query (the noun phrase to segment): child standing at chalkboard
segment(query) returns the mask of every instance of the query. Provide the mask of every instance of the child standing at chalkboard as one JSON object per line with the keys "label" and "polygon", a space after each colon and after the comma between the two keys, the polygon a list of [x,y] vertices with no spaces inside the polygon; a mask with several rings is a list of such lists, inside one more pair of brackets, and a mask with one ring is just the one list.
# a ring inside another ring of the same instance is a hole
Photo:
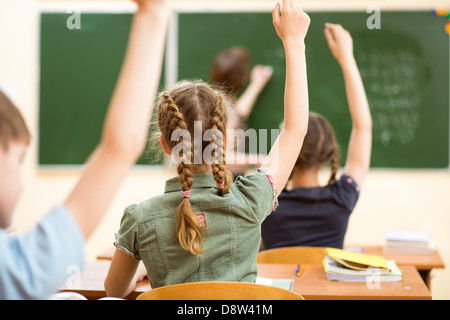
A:
{"label": "child standing at chalkboard", "polygon": [[161,70],[166,29],[169,16],[168,0],[136,0],[139,8],[133,19],[128,48],[123,67],[108,110],[100,143],[92,155],[79,181],[63,205],[56,206],[39,222],[38,226],[23,234],[13,234],[3,231],[11,222],[13,211],[22,189],[20,174],[20,165],[25,155],[26,148],[30,140],[30,134],[20,113],[8,97],[0,92],[0,299],[46,299],[63,285],[65,279],[69,276],[68,267],[82,267],[84,262],[84,242],[92,233],[102,217],[128,169],[139,157],[144,147],[148,126]]}
{"label": "child standing at chalkboard", "polygon": [[[247,49],[238,46],[226,49],[218,53],[214,59],[210,71],[210,79],[215,88],[222,90],[230,97],[234,105],[234,110],[238,119],[229,119],[234,121],[228,125],[234,128],[240,128],[245,129],[246,125],[243,123],[250,114],[259,95],[271,78],[272,74],[272,67],[261,65],[256,65],[250,72],[250,54]],[[246,85],[250,77],[250,83],[246,89]],[[240,97],[237,96],[242,92]]]}
{"label": "child standing at chalkboard", "polygon": [[[158,124],[161,131],[160,143],[164,151],[176,161],[178,176],[167,181],[164,194],[126,208],[117,237],[115,252],[105,284],[107,295],[125,296],[135,287],[136,273],[140,259],[144,263],[152,288],[186,282],[206,281],[210,280],[255,282],[257,270],[256,257],[259,250],[261,223],[276,205],[278,191],[283,189],[299,153],[307,130],[308,110],[308,97],[304,41],[311,19],[300,9],[295,7],[290,0],[284,0],[282,12],[278,3],[273,12],[274,26],[284,45],[287,65],[285,100],[285,127],[259,171],[246,177],[240,176],[233,183],[226,165],[223,140],[227,123],[226,97],[203,82],[182,82],[170,91],[161,94],[158,107]],[[196,163],[194,143],[200,143],[201,152],[208,155]],[[194,137],[194,128],[200,122],[203,136]],[[177,132],[182,135],[183,139],[173,139],[172,134]],[[207,148],[214,146],[210,159]],[[208,134],[207,142],[201,146]]]}
{"label": "child standing at chalkboard", "polygon": [[[337,175],[339,167],[338,146],[335,139],[332,127],[324,117],[316,113],[310,112],[308,131],[302,148],[290,178],[290,189],[282,192],[279,198],[279,206],[274,214],[268,217],[262,225],[262,248],[269,249],[278,247],[299,246],[314,246],[342,248],[349,218],[359,197],[360,187],[369,169],[371,152],[372,130],[372,124],[370,112],[362,81],[353,54],[353,45],[351,35],[340,25],[326,23],[325,36],[332,53],[340,65],[344,76],[348,102],[353,125],[349,143],[346,163],[342,175],[338,180]],[[319,185],[318,176],[319,170],[326,164],[330,165],[331,174],[327,185],[323,187]]]}
{"label": "child standing at chalkboard", "polygon": [[[222,91],[228,95],[232,103],[233,107],[228,108],[228,128],[247,130],[247,125],[246,121],[252,110],[260,94],[273,75],[271,66],[257,65],[250,70],[250,53],[246,48],[238,46],[223,50],[216,55],[211,66],[210,73],[210,79],[214,87]],[[230,168],[235,176],[244,174],[248,164],[258,164],[262,163],[263,156],[255,154],[245,154],[245,143],[234,143],[230,140],[229,152],[234,152],[235,164]],[[250,84],[246,86],[250,77]]]}

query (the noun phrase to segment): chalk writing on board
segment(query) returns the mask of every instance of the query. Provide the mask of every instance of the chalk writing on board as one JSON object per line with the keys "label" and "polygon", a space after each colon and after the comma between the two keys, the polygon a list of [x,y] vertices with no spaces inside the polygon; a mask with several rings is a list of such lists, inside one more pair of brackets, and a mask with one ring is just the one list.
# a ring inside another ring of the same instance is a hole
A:
{"label": "chalk writing on board", "polygon": [[423,103],[423,97],[420,82],[424,75],[424,68],[422,60],[416,51],[406,48],[382,48],[359,53],[358,59],[362,80],[368,84],[365,88],[372,114],[373,126],[373,143],[384,146],[407,145],[412,143],[416,140],[421,123],[420,114],[420,108]]}

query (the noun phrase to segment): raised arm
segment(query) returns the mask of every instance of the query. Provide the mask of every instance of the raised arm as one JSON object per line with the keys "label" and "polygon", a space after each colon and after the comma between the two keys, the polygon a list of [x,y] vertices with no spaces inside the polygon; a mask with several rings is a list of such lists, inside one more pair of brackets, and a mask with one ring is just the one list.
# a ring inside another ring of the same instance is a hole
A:
{"label": "raised arm", "polygon": [[273,71],[271,67],[260,65],[256,65],[252,70],[250,76],[250,83],[244,92],[236,102],[235,107],[238,114],[241,118],[247,118],[251,112],[256,102],[259,95],[266,85],[271,78]]}
{"label": "raised arm", "polygon": [[363,84],[353,53],[353,42],[350,33],[340,25],[336,24],[326,24],[325,35],[329,46],[332,53],[339,63],[343,72],[348,103],[353,126],[348,147],[347,157],[344,172],[349,175],[360,185],[362,184],[370,167],[370,163],[372,143],[372,121],[369,107]]}
{"label": "raised arm", "polygon": [[130,33],[127,51],[120,75],[107,112],[100,143],[91,156],[79,181],[65,202],[65,206],[72,214],[86,237],[89,237],[106,211],[129,167],[133,165],[144,149],[151,116],[161,71],[166,31],[169,13],[167,0],[136,0],[139,8],[134,16]]}
{"label": "raised arm", "polygon": [[285,125],[278,138],[265,161],[261,167],[268,170],[272,176],[279,194],[282,191],[287,181],[301,149],[304,138],[307,132],[309,108],[305,51],[305,45],[304,41],[310,22],[309,16],[300,8],[294,6],[294,1],[284,0],[280,16],[280,5],[278,2],[273,12],[273,22],[278,35],[282,41],[285,49],[286,57],[286,77],[284,107],[284,113]]}

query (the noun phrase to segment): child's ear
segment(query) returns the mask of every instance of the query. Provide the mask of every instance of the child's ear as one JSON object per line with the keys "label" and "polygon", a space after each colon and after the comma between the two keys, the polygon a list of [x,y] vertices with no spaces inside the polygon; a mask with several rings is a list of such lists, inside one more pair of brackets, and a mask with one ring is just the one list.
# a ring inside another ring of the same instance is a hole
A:
{"label": "child's ear", "polygon": [[165,153],[170,156],[171,155],[171,151],[167,145],[162,135],[159,136],[159,141],[162,148],[164,152]]}

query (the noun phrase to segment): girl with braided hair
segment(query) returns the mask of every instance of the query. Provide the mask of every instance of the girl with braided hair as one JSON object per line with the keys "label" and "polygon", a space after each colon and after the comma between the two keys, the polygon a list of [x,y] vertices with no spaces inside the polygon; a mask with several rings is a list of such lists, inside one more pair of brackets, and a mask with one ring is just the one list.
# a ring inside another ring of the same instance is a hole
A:
{"label": "girl with braided hair", "polygon": [[278,3],[273,12],[274,26],[284,45],[286,53],[285,126],[266,159],[257,172],[233,179],[226,162],[226,138],[228,97],[203,82],[182,81],[170,90],[160,94],[157,109],[157,121],[161,133],[159,141],[163,150],[176,166],[177,176],[166,181],[164,194],[126,207],[115,243],[116,248],[106,282],[110,284],[107,294],[122,297],[132,291],[141,271],[137,272],[141,259],[152,288],[186,282],[209,281],[232,281],[255,282],[257,273],[256,259],[261,241],[261,222],[276,208],[278,193],[284,188],[299,153],[307,131],[308,111],[308,99],[304,40],[310,21],[309,17],[289,0],[284,0],[281,15]]}
{"label": "girl with braided hair", "polygon": [[[302,149],[290,177],[290,188],[282,192],[279,198],[279,207],[276,215],[272,215],[266,219],[262,225],[263,248],[270,249],[279,247],[300,246],[333,247],[342,249],[347,228],[349,217],[355,206],[359,196],[360,188],[369,169],[371,149],[372,125],[370,112],[365,92],[353,54],[352,38],[348,32],[339,25],[326,24],[325,35],[332,53],[339,63],[343,71],[350,113],[353,124],[344,171],[338,180],[337,175],[339,168],[339,155],[338,148],[332,127],[324,117],[319,114],[311,112],[309,116],[308,132],[305,138]],[[321,187],[319,183],[319,172],[326,163],[330,166],[331,174],[325,187]]]}

